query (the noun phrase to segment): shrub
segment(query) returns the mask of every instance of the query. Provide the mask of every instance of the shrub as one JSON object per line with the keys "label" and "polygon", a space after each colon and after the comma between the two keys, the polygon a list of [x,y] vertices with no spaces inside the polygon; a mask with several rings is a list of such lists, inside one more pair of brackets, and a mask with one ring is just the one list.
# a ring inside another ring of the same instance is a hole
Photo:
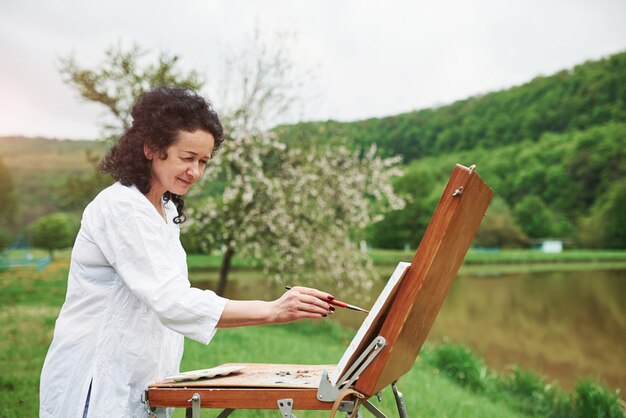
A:
{"label": "shrub", "polygon": [[554,418],[626,418],[623,405],[620,400],[618,391],[612,392],[593,381],[580,381],[571,394],[566,394],[551,384],[546,384],[545,379],[530,372],[523,371],[516,366],[508,375],[489,374],[482,360],[464,346],[445,342],[433,347],[427,344],[422,349],[419,356],[425,366],[433,367],[456,382],[497,402],[503,401],[526,416]]}
{"label": "shrub", "polygon": [[425,360],[426,363],[437,368],[443,373],[461,385],[468,387],[475,391],[481,391],[485,389],[487,381],[487,371],[483,361],[466,347],[445,342],[435,347],[432,351],[426,353]]}
{"label": "shrub", "polygon": [[29,240],[34,247],[45,249],[49,251],[51,258],[53,258],[53,251],[56,249],[68,248],[72,245],[79,227],[79,222],[74,218],[64,213],[55,213],[41,217],[29,226]]}
{"label": "shrub", "polygon": [[611,392],[593,381],[588,380],[584,380],[577,383],[573,397],[573,402],[575,413],[574,417],[621,418],[626,416],[620,405],[617,391]]}
{"label": "shrub", "polygon": [[571,417],[571,409],[569,401],[566,396],[559,392],[553,385],[547,384],[543,378],[532,373],[533,372],[522,371],[519,367],[515,366],[511,374],[504,376],[500,381],[501,388],[512,397],[512,402],[516,408],[525,414],[555,418],[560,417]]}

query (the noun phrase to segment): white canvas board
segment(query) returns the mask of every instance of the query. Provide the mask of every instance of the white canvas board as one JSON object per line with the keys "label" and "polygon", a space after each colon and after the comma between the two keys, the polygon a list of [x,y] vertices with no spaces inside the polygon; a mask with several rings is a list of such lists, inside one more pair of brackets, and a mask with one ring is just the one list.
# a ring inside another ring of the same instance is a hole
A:
{"label": "white canvas board", "polygon": [[389,298],[393,295],[397,285],[411,264],[406,262],[400,262],[396,268],[375,302],[367,316],[360,327],[357,333],[344,353],[336,368],[329,373],[329,379],[332,385],[336,385],[338,380],[346,369],[351,365],[347,364],[353,356],[372,326],[378,319]]}

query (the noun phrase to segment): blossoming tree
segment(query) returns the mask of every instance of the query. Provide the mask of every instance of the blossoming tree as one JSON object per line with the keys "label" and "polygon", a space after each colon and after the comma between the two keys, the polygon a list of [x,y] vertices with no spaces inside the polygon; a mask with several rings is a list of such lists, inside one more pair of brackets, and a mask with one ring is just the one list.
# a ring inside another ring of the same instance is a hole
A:
{"label": "blossoming tree", "polygon": [[259,262],[266,274],[282,282],[288,280],[298,283],[315,284],[324,279],[332,279],[336,288],[348,287],[369,287],[373,278],[372,264],[356,245],[361,230],[386,208],[400,208],[403,202],[394,194],[390,179],[399,172],[394,167],[398,159],[377,157],[375,146],[364,154],[341,147],[303,149],[296,146],[287,146],[271,134],[245,135],[227,141],[213,163],[208,168],[201,182],[206,185],[221,178],[227,179],[222,195],[211,195],[195,200],[191,229],[207,248],[219,248],[223,256],[217,292],[224,292],[232,259],[235,253],[251,256]]}

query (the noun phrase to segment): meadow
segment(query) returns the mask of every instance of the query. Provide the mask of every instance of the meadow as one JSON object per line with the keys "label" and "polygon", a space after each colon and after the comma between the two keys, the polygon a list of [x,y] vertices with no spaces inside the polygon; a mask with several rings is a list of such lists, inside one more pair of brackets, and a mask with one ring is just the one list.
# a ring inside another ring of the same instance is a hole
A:
{"label": "meadow", "polygon": [[[544,378],[515,368],[506,373],[496,373],[486,368],[484,361],[465,347],[444,342],[437,345],[425,345],[413,369],[399,380],[398,386],[404,394],[410,416],[455,417],[523,417],[528,416],[579,417],[593,416],[624,417],[624,412],[618,395],[591,381],[580,382],[573,391],[566,392],[546,382]],[[68,267],[68,252],[61,252],[55,261],[40,272],[29,268],[0,271],[0,411],[0,417],[36,417],[38,413],[38,394],[39,376],[44,357],[51,340],[55,319],[64,300]],[[208,347],[188,340],[181,370],[190,370],[209,367],[230,362],[284,362],[310,364],[331,364],[337,362],[354,333],[330,321],[320,322],[303,322],[287,325],[221,330]],[[374,403],[390,416],[397,416],[391,391],[384,389],[381,404]],[[265,417],[276,416],[277,411],[238,411],[237,416]],[[312,417],[325,416],[324,412],[309,412],[299,411],[297,417]],[[199,259],[190,255],[190,265],[198,269]],[[218,411],[205,411],[204,416],[217,415]],[[184,411],[177,409],[175,417],[184,417]]]}

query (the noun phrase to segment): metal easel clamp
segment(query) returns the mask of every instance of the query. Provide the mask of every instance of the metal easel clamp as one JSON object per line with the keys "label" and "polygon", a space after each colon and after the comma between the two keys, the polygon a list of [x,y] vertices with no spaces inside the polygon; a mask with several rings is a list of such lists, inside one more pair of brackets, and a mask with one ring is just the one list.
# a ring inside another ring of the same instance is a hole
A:
{"label": "metal easel clamp", "polygon": [[326,369],[323,372],[317,394],[317,399],[323,402],[334,402],[339,394],[341,390],[351,387],[356,380],[382,350],[386,344],[386,340],[381,336],[377,336],[357,359],[345,373],[341,379],[337,382],[335,387],[330,381]]}
{"label": "metal easel clamp", "polygon": [[283,418],[297,418],[292,414],[293,404],[293,399],[288,398],[290,399],[281,399],[277,401],[277,404]]}

